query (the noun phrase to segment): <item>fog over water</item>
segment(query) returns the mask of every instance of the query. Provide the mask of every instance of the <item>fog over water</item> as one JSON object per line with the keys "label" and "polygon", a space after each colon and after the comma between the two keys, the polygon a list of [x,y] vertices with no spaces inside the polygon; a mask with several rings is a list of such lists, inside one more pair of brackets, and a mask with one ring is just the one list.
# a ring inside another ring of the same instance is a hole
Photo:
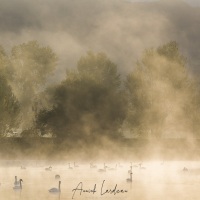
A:
{"label": "fog over water", "polygon": [[[192,200],[199,199],[200,173],[200,151],[199,147],[200,129],[200,90],[199,86],[200,64],[200,4],[198,0],[157,0],[39,0],[35,1],[15,0],[0,0],[0,199],[5,200],[59,200],[75,199],[92,200],[163,200]],[[49,188],[58,187],[61,180],[61,190],[55,194],[50,193]],[[23,180],[22,186],[14,185],[15,177]],[[55,175],[61,176],[56,180]],[[83,190],[88,190],[80,192],[81,185]]]}
{"label": "fog over water", "polygon": [[[167,162],[159,161],[142,163],[142,170],[139,166],[139,162],[133,162],[133,182],[128,182],[125,180],[131,176],[127,173],[130,168],[130,163],[126,162],[117,163],[115,162],[106,162],[107,170],[106,172],[98,172],[98,169],[103,168],[103,163],[92,163],[98,166],[95,168],[90,168],[89,163],[80,163],[76,162],[76,168],[71,160],[71,167],[74,169],[69,169],[68,162],[59,162],[59,163],[40,161],[18,161],[18,164],[26,164],[26,169],[20,169],[20,166],[1,166],[0,169],[1,184],[0,189],[0,195],[2,199],[12,200],[13,199],[49,199],[47,200],[54,199],[77,199],[134,199],[138,200],[157,199],[198,199],[199,195],[198,189],[200,183],[199,179],[200,171],[200,163],[198,162],[181,161]],[[51,194],[47,191],[53,187],[58,187],[59,180],[54,177],[58,174],[60,175],[61,185],[61,194]],[[22,191],[13,191],[14,178],[16,175],[18,179],[23,179],[22,187]],[[82,190],[94,190],[94,186],[96,183],[95,194],[82,192],[80,196],[80,190],[75,192],[71,190],[77,188],[81,189],[78,185],[82,181]],[[117,189],[126,191],[128,192],[115,194],[103,193],[108,189],[113,191],[117,183]],[[46,171],[45,168],[49,167],[50,164],[52,167],[52,171]],[[187,166],[188,171],[183,171],[183,166]],[[119,166],[115,169],[116,163]],[[114,168],[114,170],[109,170],[109,168]]]}

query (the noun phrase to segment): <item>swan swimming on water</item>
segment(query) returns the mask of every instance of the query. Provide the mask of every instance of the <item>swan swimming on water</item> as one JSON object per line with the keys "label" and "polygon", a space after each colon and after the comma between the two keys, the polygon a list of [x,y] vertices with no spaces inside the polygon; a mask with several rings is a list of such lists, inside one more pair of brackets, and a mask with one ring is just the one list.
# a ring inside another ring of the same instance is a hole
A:
{"label": "swan swimming on water", "polygon": [[128,173],[132,173],[132,164],[130,167],[130,170],[128,170]]}
{"label": "swan swimming on water", "polygon": [[75,164],[75,163],[74,161],[74,167],[79,167],[79,166]]}
{"label": "swan swimming on water", "polygon": [[130,174],[130,178],[126,179],[127,182],[132,182],[132,173],[133,175],[132,171]]}
{"label": "swan swimming on water", "polygon": [[117,170],[117,165],[116,163],[115,168],[108,168],[108,170],[113,171],[113,170]]}
{"label": "swan swimming on water", "polygon": [[15,185],[20,185],[20,181],[17,181],[17,176],[15,176],[15,177],[14,185],[17,186]]}
{"label": "swan swimming on water", "polygon": [[70,165],[70,163],[68,163],[69,167],[69,169],[73,169]]}
{"label": "swan swimming on water", "polygon": [[59,183],[58,188],[52,188],[48,191],[51,193],[60,193],[61,190],[60,189],[61,181],[59,181]]}
{"label": "swan swimming on water", "polygon": [[184,167],[183,170],[185,172],[189,171],[188,170],[188,168]]}
{"label": "swan swimming on water", "polygon": [[55,175],[55,179],[60,179],[60,175]]}
{"label": "swan swimming on water", "polygon": [[21,190],[22,188],[22,183],[20,183],[24,181],[21,179],[19,181],[20,184],[18,185],[16,185],[12,188],[15,190]]}
{"label": "swan swimming on water", "polygon": [[106,172],[106,166],[104,162],[104,168],[103,169],[99,169],[98,172]]}
{"label": "swan swimming on water", "polygon": [[25,166],[21,166],[21,169],[26,169],[26,167]]}
{"label": "swan swimming on water", "polygon": [[90,168],[97,168],[97,166],[92,163],[90,163]]}
{"label": "swan swimming on water", "polygon": [[52,167],[50,165],[49,167],[44,169],[47,171],[51,171],[52,169]]}

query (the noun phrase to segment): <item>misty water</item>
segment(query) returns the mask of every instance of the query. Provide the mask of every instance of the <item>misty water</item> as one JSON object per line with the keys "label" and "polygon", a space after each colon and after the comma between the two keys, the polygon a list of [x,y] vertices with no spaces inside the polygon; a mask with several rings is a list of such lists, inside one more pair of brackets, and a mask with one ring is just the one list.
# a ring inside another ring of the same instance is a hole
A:
{"label": "misty water", "polygon": [[[74,169],[69,169],[68,162],[50,163],[35,161],[22,161],[20,166],[8,164],[10,163],[2,164],[1,162],[0,173],[0,199],[9,200],[15,200],[19,199],[26,200],[33,200],[40,199],[57,200],[72,199],[74,193],[74,199],[131,199],[142,200],[147,199],[151,200],[162,199],[168,200],[175,199],[199,199],[200,173],[200,162],[188,161],[170,161],[142,162],[142,168],[139,167],[139,162],[132,162],[133,167],[132,170],[133,174],[132,184],[125,180],[131,176],[127,173],[130,168],[130,162],[119,162],[105,163],[108,168],[107,168],[106,172],[98,172],[98,169],[103,168],[103,163],[95,163],[98,168],[90,168],[90,163],[75,163],[79,166],[75,168],[72,161],[70,166]],[[61,182],[61,194],[51,194],[48,190],[53,187],[58,188],[58,184],[59,180],[54,177],[59,173]],[[22,190],[18,191],[13,190],[15,175],[19,179],[23,179],[22,186]],[[96,193],[88,193],[77,191],[71,191],[76,188],[81,181],[82,183],[82,189],[85,190],[94,189],[94,185],[96,184]],[[107,190],[113,190],[117,183],[117,190],[123,190],[128,192],[113,194],[108,193],[102,194]],[[52,165],[52,172],[44,169]],[[21,169],[21,165],[27,166],[26,169]],[[189,170],[187,171],[183,171],[184,166]],[[109,168],[113,168],[115,170],[109,170]],[[118,165],[117,169],[115,169],[117,163]]]}

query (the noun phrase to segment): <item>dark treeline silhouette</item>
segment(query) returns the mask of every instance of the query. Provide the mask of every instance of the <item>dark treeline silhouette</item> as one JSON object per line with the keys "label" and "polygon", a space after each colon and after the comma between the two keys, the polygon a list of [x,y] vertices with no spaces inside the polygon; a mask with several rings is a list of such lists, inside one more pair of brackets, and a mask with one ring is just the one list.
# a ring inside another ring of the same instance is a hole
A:
{"label": "dark treeline silhouette", "polygon": [[67,70],[65,80],[58,84],[46,84],[49,78],[56,67],[58,59],[56,55],[50,47],[42,47],[37,41],[33,41],[13,47],[9,56],[6,53],[1,46],[0,53],[0,125],[1,137],[5,137],[9,135],[14,136],[13,132],[18,129],[22,130],[21,137],[53,137],[70,145],[70,143],[77,144],[83,143],[91,145],[108,142],[109,140],[118,142],[125,137],[154,138],[177,137],[199,137],[199,126],[200,118],[198,114],[200,107],[199,103],[200,98],[199,87],[194,77],[186,64],[186,59],[181,55],[176,42],[170,42],[155,49],[149,49],[145,51],[141,59],[132,67],[132,71],[122,80],[116,64],[111,61],[104,53],[97,53],[89,52],[84,56],[79,59],[76,69],[71,70]]}
{"label": "dark treeline silhouette", "polygon": [[36,115],[36,125],[37,129],[41,130],[41,134],[44,134],[49,131],[56,135],[57,137],[66,138],[73,141],[88,139],[91,140],[99,139],[99,136],[107,136],[114,139],[120,137],[119,129],[126,115],[126,106],[124,92],[121,88],[120,76],[117,71],[117,66],[113,63],[103,54],[98,54],[88,53],[86,57],[82,57],[77,64],[77,70],[70,71],[66,75],[66,79],[60,84],[51,89],[51,97],[52,109],[43,109]]}

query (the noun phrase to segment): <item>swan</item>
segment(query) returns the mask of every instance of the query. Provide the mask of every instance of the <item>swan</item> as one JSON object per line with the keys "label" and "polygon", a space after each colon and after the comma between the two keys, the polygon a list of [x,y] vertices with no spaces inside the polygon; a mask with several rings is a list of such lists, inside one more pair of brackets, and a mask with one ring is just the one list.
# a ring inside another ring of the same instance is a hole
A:
{"label": "swan", "polygon": [[14,185],[20,185],[20,181],[17,181],[17,176],[15,176],[15,180]]}
{"label": "swan", "polygon": [[92,163],[90,163],[90,168],[97,168],[97,166]]}
{"label": "swan", "polygon": [[130,170],[128,170],[128,173],[132,173],[132,164],[130,167]]}
{"label": "swan", "polygon": [[142,163],[139,164],[141,170],[142,169],[147,169],[144,167],[142,167]]}
{"label": "swan", "polygon": [[130,178],[127,178],[126,181],[128,182],[132,182],[132,173],[133,175],[132,171],[130,174]]}
{"label": "swan", "polygon": [[20,184],[18,185],[16,185],[12,188],[15,190],[21,190],[22,188],[22,183],[20,183],[24,181],[21,179],[19,181]]}
{"label": "swan", "polygon": [[55,175],[55,179],[60,179],[60,175]]}
{"label": "swan", "polygon": [[113,170],[117,170],[117,163],[115,167],[116,168],[108,168],[108,170],[115,171]]}
{"label": "swan", "polygon": [[104,168],[103,169],[99,169],[98,172],[106,172],[106,167],[104,162]]}
{"label": "swan", "polygon": [[44,169],[47,171],[51,171],[52,169],[52,167],[50,165],[49,167]]}
{"label": "swan", "polygon": [[188,171],[188,168],[184,167],[183,170],[184,172]]}
{"label": "swan", "polygon": [[79,166],[75,164],[75,163],[74,161],[74,167],[79,167]]}
{"label": "swan", "polygon": [[21,166],[21,169],[26,169],[26,167],[25,166]]}
{"label": "swan", "polygon": [[70,163],[68,163],[69,167],[69,169],[73,169],[70,165]]}
{"label": "swan", "polygon": [[61,190],[60,189],[61,181],[59,181],[59,183],[58,188],[53,188],[49,189],[49,192],[52,193],[60,193]]}

